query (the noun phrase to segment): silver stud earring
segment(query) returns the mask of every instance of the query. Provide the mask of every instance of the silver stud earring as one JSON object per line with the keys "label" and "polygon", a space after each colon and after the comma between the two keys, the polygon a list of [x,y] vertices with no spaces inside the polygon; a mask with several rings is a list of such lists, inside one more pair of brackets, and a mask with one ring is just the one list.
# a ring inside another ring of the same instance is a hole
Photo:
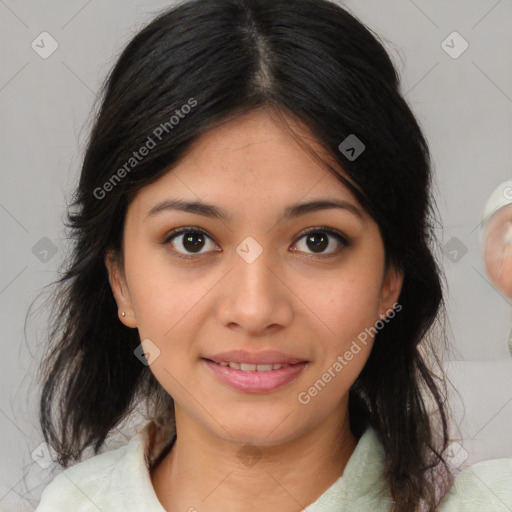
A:
{"label": "silver stud earring", "polygon": [[124,317],[126,316],[126,313],[124,311],[120,314]]}

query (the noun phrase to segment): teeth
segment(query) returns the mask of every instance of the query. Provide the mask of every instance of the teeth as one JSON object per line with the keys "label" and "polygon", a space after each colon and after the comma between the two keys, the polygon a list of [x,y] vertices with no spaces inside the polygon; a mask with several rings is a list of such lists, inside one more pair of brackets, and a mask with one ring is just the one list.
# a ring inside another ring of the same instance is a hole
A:
{"label": "teeth", "polygon": [[289,364],[257,364],[259,365],[246,363],[228,362],[220,362],[219,364],[222,366],[229,366],[230,368],[245,371],[256,371],[265,372],[282,368],[290,366]]}

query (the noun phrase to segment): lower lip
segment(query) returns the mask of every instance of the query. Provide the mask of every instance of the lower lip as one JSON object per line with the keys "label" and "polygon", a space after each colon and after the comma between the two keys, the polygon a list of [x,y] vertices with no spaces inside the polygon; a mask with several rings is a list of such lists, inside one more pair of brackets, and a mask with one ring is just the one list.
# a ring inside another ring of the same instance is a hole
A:
{"label": "lower lip", "polygon": [[265,372],[253,371],[246,371],[234,369],[228,366],[223,366],[210,360],[202,359],[207,365],[221,381],[240,391],[256,393],[261,393],[273,391],[285,385],[295,379],[304,369],[307,363],[306,362],[294,364],[287,367],[282,368]]}

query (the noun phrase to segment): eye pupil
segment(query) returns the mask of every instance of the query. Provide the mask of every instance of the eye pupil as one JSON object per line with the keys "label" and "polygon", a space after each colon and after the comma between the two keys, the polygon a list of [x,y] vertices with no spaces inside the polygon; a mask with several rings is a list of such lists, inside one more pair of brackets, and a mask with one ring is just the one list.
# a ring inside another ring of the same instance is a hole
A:
{"label": "eye pupil", "polygon": [[[201,250],[202,246],[202,242],[204,245],[204,237],[202,233],[194,232],[189,232],[184,235],[183,240],[183,244],[186,249],[190,250],[191,247],[193,252],[197,249]],[[195,237],[200,239],[199,243],[198,241],[194,242]],[[186,244],[190,244],[189,248]]]}
{"label": "eye pupil", "polygon": [[[313,250],[319,249],[321,250],[317,252],[322,252],[328,245],[328,238],[325,234],[320,232],[316,232],[316,233],[309,234],[307,237],[307,242],[309,247]],[[319,240],[316,244],[314,241],[315,239]],[[310,247],[309,242],[312,242],[312,245]]]}

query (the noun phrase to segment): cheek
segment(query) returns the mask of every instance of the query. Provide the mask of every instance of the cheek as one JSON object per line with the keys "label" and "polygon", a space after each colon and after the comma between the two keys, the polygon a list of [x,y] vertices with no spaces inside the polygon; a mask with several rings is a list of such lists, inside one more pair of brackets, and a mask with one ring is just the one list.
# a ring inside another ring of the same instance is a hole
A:
{"label": "cheek", "polygon": [[319,358],[313,381],[321,380],[320,390],[325,384],[325,391],[317,393],[323,397],[316,402],[316,406],[327,411],[334,407],[341,397],[345,395],[362,370],[371,352],[373,344],[373,332],[370,328],[374,326],[378,308],[377,287],[356,277],[345,280],[340,280],[336,286],[330,286],[323,294],[319,294],[316,304],[311,305],[311,309],[320,312],[319,316],[323,324],[329,327],[322,330],[325,334],[318,345]]}
{"label": "cheek", "polygon": [[194,318],[193,324],[196,325],[201,303],[208,291],[205,281],[173,266],[160,255],[156,257],[149,255],[145,258],[142,252],[138,255],[133,252],[131,261],[127,261],[127,275],[132,301],[141,338],[145,337],[162,342],[166,339],[172,339],[177,332],[182,333],[190,324],[190,317]]}
{"label": "cheek", "polygon": [[362,330],[376,321],[379,309],[380,276],[375,273],[361,271],[339,276],[337,280],[331,276],[325,287],[318,286],[315,293],[308,294],[309,305],[312,311],[316,312],[329,328],[328,332],[339,339],[345,339],[351,336],[356,336]]}
{"label": "cheek", "polygon": [[[378,271],[381,262],[374,262],[370,265],[368,261],[363,265],[355,265],[349,270],[345,268],[336,275],[332,275],[323,283],[318,281],[315,293],[308,293],[308,306],[313,315],[321,320],[323,334],[319,348],[321,352],[320,363],[323,371],[329,371],[338,376],[332,380],[339,382],[340,391],[346,391],[360,373],[370,353],[373,343],[373,328],[378,318],[381,275]],[[337,356],[342,356],[341,362]]]}

